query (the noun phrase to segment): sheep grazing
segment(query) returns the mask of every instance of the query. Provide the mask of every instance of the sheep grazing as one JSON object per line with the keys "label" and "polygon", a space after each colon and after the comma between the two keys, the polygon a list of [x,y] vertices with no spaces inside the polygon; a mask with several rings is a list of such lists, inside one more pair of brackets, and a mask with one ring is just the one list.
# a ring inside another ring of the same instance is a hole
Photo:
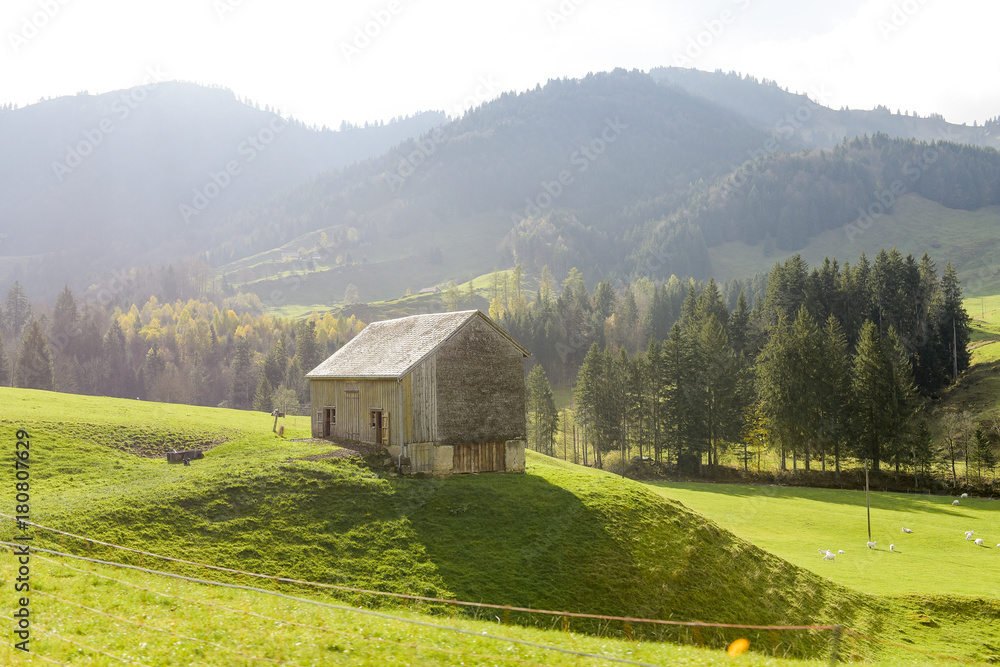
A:
{"label": "sheep grazing", "polygon": [[907,527],[902,527],[902,531],[900,532],[907,533],[911,533],[913,532],[912,529],[906,528]]}
{"label": "sheep grazing", "polygon": [[835,556],[831,551],[827,551],[825,555],[823,557],[824,560],[834,560]]}
{"label": "sheep grazing", "polygon": [[972,537],[974,530],[970,530],[965,532],[965,537],[966,541],[968,541],[973,538]]}
{"label": "sheep grazing", "polygon": [[983,538],[977,538],[974,542],[975,545],[980,546],[985,546],[985,542]]}
{"label": "sheep grazing", "polygon": [[967,493],[962,493],[960,497],[964,499],[969,497],[969,494]]}
{"label": "sheep grazing", "polygon": [[865,545],[870,549],[875,549],[878,542],[874,541],[870,541]]}
{"label": "sheep grazing", "polygon": [[[839,549],[838,554],[843,554],[845,553],[844,550],[840,550]],[[1000,545],[997,546],[1000,547]]]}
{"label": "sheep grazing", "polygon": [[953,506],[960,505],[960,501],[956,499],[957,500],[954,500],[952,504]]}
{"label": "sheep grazing", "polygon": [[889,549],[892,553],[894,550],[894,544],[890,544]]}

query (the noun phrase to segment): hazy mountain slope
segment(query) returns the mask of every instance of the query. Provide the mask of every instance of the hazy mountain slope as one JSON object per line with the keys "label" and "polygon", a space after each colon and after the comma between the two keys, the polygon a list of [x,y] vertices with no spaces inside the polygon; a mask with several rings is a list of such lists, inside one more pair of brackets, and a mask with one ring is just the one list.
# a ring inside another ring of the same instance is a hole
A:
{"label": "hazy mountain slope", "polygon": [[[239,102],[230,91],[176,82],[166,82],[112,93],[58,98],[0,114],[0,229],[6,235],[0,253],[5,259],[0,271],[9,277],[11,272],[39,288],[42,281],[50,291],[66,280],[83,279],[88,273],[137,264],[167,262],[186,255],[200,255],[221,237],[212,234],[214,223],[229,213],[327,171],[373,155],[444,120],[443,114],[427,114],[388,126],[332,132],[315,130]],[[33,255],[34,261],[15,261]]]}
{"label": "hazy mountain slope", "polygon": [[713,73],[692,69],[666,67],[652,69],[649,74],[659,82],[680,87],[697,96],[704,98],[742,115],[750,121],[783,136],[793,131],[809,146],[830,148],[846,138],[881,132],[893,137],[932,141],[943,140],[979,146],[1000,147],[1000,134],[985,126],[973,127],[949,123],[939,116],[922,118],[906,115],[907,111],[884,108],[873,110],[828,109],[835,92],[821,89],[810,91],[808,96],[786,92],[775,83],[718,71]]}
{"label": "hazy mountain slope", "polygon": [[[418,141],[409,142],[381,158],[323,177],[230,219],[232,240],[213,251],[214,261],[236,261],[223,270],[247,269],[244,257],[291,243],[285,251],[316,247],[317,239],[309,233],[325,229],[329,243],[322,267],[347,265],[347,251],[356,263],[363,253],[368,263],[419,257],[419,253],[448,245],[455,233],[479,236],[472,253],[494,252],[491,264],[510,257],[510,250],[530,244],[539,269],[546,262],[557,272],[575,264],[591,266],[595,273],[616,269],[628,251],[629,213],[622,208],[654,198],[670,209],[687,199],[689,190],[700,181],[711,182],[743,161],[743,155],[768,136],[732,113],[675,88],[657,85],[645,74],[620,70],[576,80],[558,80],[520,95],[506,94]],[[367,300],[401,295],[407,286],[417,287],[411,279],[361,297]],[[468,275],[455,253],[443,253],[443,267],[452,277]],[[266,278],[286,269],[263,262],[242,280]],[[345,282],[356,282],[345,268],[337,280],[329,282],[331,294],[342,293]],[[555,229],[551,234],[537,229],[542,220]],[[427,282],[437,282],[435,271],[429,272]]]}

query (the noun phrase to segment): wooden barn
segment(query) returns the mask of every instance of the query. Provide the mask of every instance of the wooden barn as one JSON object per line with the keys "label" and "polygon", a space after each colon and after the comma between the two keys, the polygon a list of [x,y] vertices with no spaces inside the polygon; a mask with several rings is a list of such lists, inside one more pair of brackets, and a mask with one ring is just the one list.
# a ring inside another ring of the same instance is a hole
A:
{"label": "wooden barn", "polygon": [[414,316],[372,323],[341,349],[306,375],[310,384],[314,437],[356,440],[385,446],[402,473],[427,473],[438,475],[485,472],[523,472],[526,426],[523,360],[530,353],[488,317],[476,310]]}

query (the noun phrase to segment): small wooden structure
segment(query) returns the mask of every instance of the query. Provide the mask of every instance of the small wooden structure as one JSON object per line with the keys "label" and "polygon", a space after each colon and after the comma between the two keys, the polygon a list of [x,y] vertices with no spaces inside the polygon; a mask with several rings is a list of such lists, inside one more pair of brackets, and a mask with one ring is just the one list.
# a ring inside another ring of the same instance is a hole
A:
{"label": "small wooden structure", "polygon": [[372,323],[346,345],[306,375],[310,384],[313,437],[356,440],[384,446],[402,473],[429,473],[441,476],[455,473],[498,472],[523,472],[526,425],[523,360],[530,353],[499,326],[478,310],[448,313],[420,315]]}
{"label": "small wooden structure", "polygon": [[176,451],[168,452],[166,455],[168,463],[182,463],[186,465],[192,460],[204,459],[204,452],[201,450],[184,450],[182,451]]}

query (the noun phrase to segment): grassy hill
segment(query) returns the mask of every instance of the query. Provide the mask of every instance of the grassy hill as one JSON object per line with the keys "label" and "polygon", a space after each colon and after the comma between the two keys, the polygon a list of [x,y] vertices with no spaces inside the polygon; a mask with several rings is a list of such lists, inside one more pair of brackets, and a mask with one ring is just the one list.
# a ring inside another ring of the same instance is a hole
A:
{"label": "grassy hill", "polygon": [[[574,665],[615,663],[563,652],[571,651],[648,664],[731,665],[734,661],[722,651],[666,643],[642,642],[517,626],[500,626],[494,621],[434,617],[414,611],[396,610],[387,618],[348,608],[332,609],[260,593],[214,587],[66,559],[34,557],[32,606],[35,616],[31,653],[67,664],[109,665],[122,664],[110,656],[125,656],[142,664],[215,667],[278,661],[293,665],[454,665],[485,664]],[[766,667],[792,667],[817,663],[749,653],[738,664]],[[30,659],[5,642],[0,647],[0,663],[25,665]],[[12,558],[0,558],[0,577],[7,582],[14,576]]]}
{"label": "grassy hill", "polygon": [[[294,440],[306,435],[307,420],[291,421],[284,440],[271,433],[272,418],[265,414],[70,395],[4,388],[0,392],[3,429],[26,428],[32,435],[32,517],[38,523],[128,546],[202,562],[291,577],[383,590],[565,611],[752,624],[837,623],[876,636],[943,648],[950,637],[983,634],[982,623],[995,623],[996,613],[972,620],[948,610],[947,599],[912,600],[871,596],[784,561],[643,485],[534,454],[528,458],[528,474],[465,476],[439,480],[394,478],[350,459],[334,458],[331,444]],[[785,633],[776,639],[764,633],[751,635],[752,642],[784,654],[823,655],[830,637]],[[169,465],[157,455],[169,447],[215,443],[205,458],[187,466]],[[96,545],[91,552],[63,538],[42,542],[107,558],[112,551]],[[887,656],[876,645],[850,642],[848,650],[858,657]],[[978,657],[992,655],[978,641],[947,652]],[[722,646],[737,635],[705,630],[704,641]],[[585,627],[574,619],[573,628],[619,634],[618,628]],[[380,603],[369,596],[347,598],[350,605]],[[937,628],[919,622],[931,608]],[[129,557],[150,566],[149,557]],[[120,609],[136,611],[126,599]],[[664,637],[691,637],[682,631]]]}
{"label": "grassy hill", "polygon": [[[859,234],[849,235],[846,228],[828,230],[811,239],[808,245],[797,251],[809,265],[820,265],[825,256],[854,263],[864,250],[871,261],[879,249],[895,247],[904,254],[911,253],[918,258],[926,251],[939,263],[939,274],[949,260],[959,273],[965,295],[976,297],[1000,293],[1000,267],[993,258],[1000,244],[995,233],[1000,219],[1000,207],[991,206],[972,211],[950,209],[911,192],[899,198],[890,214],[879,217],[870,227]],[[782,262],[794,253],[775,252],[765,256],[763,243],[751,247],[738,240],[708,248],[713,275],[718,282],[769,271],[776,262]]]}

